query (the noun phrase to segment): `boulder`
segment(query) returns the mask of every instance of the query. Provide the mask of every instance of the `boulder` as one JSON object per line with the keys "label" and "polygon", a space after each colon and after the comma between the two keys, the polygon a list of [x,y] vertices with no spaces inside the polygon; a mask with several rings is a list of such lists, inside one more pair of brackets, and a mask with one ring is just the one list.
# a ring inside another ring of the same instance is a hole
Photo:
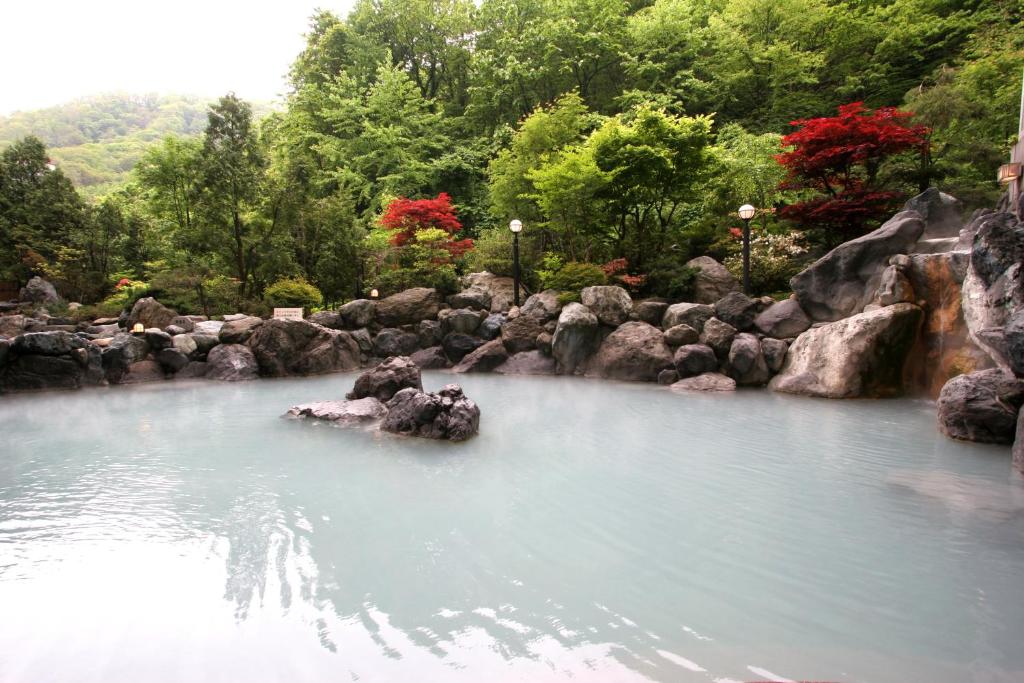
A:
{"label": "boulder", "polygon": [[176,373],[175,378],[179,380],[184,379],[188,379],[205,378],[209,367],[207,362],[195,361],[190,361],[187,365]]}
{"label": "boulder", "polygon": [[597,318],[586,306],[573,302],[566,305],[560,312],[556,329],[552,341],[552,355],[556,361],[559,371],[564,374],[574,374],[577,370],[582,369],[583,364],[597,348],[599,341],[599,324]]}
{"label": "boulder", "polygon": [[1015,467],[1019,472],[1024,472],[1024,408],[1018,414],[1015,436],[1012,452],[1012,460]]}
{"label": "boulder", "polygon": [[153,360],[141,360],[130,365],[127,371],[120,380],[120,384],[134,384],[158,381],[162,381],[166,379],[166,374],[161,364]]}
{"label": "boulder", "polygon": [[128,371],[130,366],[134,363],[144,360],[150,351],[144,337],[125,333],[119,333],[112,338],[106,346],[102,348],[101,356],[103,369],[107,380],[112,383],[119,383],[121,379]]}
{"label": "boulder", "polygon": [[665,342],[663,333],[657,327],[638,321],[630,321],[621,325],[605,338],[595,354],[588,363],[586,372],[587,376],[636,381],[655,381],[662,370],[673,366],[673,354]]}
{"label": "boulder", "polygon": [[417,328],[418,332],[420,347],[427,348],[439,345],[444,335],[442,334],[440,321],[435,320],[425,320],[420,322]]}
{"label": "boulder", "polygon": [[472,309],[477,310],[490,311],[492,300],[492,295],[488,290],[482,287],[473,286],[449,297],[448,298],[448,304],[454,309]]}
{"label": "boulder", "polygon": [[422,369],[443,369],[449,367],[449,361],[441,346],[435,346],[429,348],[418,350],[409,357],[416,365]]}
{"label": "boulder", "polygon": [[924,222],[917,212],[905,211],[899,213],[875,231],[840,245],[792,278],[790,283],[800,307],[815,321],[835,321],[860,312],[873,298],[883,271],[892,255],[908,253],[924,231]]}
{"label": "boulder", "polygon": [[359,399],[351,400],[331,400],[297,405],[290,408],[285,415],[296,418],[310,418],[322,420],[344,425],[366,424],[380,421],[387,413],[387,409],[384,403],[372,396]]}
{"label": "boulder", "polygon": [[209,351],[219,344],[219,339],[217,336],[201,334],[193,332],[191,337],[197,347],[196,353],[191,355],[193,358],[202,357],[209,353]]}
{"label": "boulder", "polygon": [[697,304],[713,304],[732,292],[737,292],[741,289],[735,277],[719,262],[709,256],[702,256],[689,260],[685,266],[697,270],[694,282],[694,298]]}
{"label": "boulder", "polygon": [[467,355],[483,344],[483,340],[461,333],[450,333],[442,339],[442,346],[446,355],[452,363],[458,363]]}
{"label": "boulder", "polygon": [[260,374],[270,376],[306,375],[357,369],[360,364],[360,354],[358,344],[347,332],[328,329],[305,320],[271,319],[256,328],[247,343],[258,363]]}
{"label": "boulder", "polygon": [[[190,316],[175,316],[165,328],[173,326],[179,328],[185,333],[194,331],[195,325],[197,321]],[[94,325],[100,325],[100,321],[95,321]],[[112,321],[116,324],[116,318]]]}
{"label": "boulder", "polygon": [[718,370],[719,362],[714,351],[709,346],[702,344],[690,344],[682,346],[676,350],[673,359],[673,365],[679,377],[684,378]]}
{"label": "boulder", "polygon": [[945,435],[957,439],[988,443],[1009,444],[1014,442],[1019,412],[1024,400],[1024,382],[997,367],[954,377],[944,386],[937,402],[939,428]]}
{"label": "boulder", "polygon": [[679,303],[668,306],[661,323],[662,329],[666,330],[680,324],[685,324],[700,332],[703,328],[705,322],[715,315],[715,309],[712,305],[689,303]]}
{"label": "boulder", "polygon": [[63,301],[57,292],[53,284],[38,276],[33,276],[21,290],[19,298],[22,302],[45,305],[59,304]]}
{"label": "boulder", "polygon": [[24,331],[26,326],[26,319],[24,315],[16,314],[0,316],[0,335],[11,338],[16,337]]}
{"label": "boulder", "polygon": [[685,378],[678,381],[671,385],[670,389],[674,391],[693,392],[722,392],[735,391],[736,387],[736,382],[732,379],[724,375],[714,372],[707,372],[696,376]]}
{"label": "boulder", "polygon": [[259,375],[259,365],[253,352],[249,347],[239,344],[220,344],[211,349],[207,356],[205,376],[210,379],[226,381],[235,381],[256,380]]}
{"label": "boulder", "polygon": [[170,334],[163,330],[156,328],[149,328],[144,331],[143,337],[150,349],[154,352],[170,347],[172,343],[172,338]]}
{"label": "boulder", "polygon": [[198,321],[194,323],[193,330],[194,335],[211,336],[218,339],[221,328],[226,324],[222,321],[206,320],[208,321]]}
{"label": "boulder", "polygon": [[347,399],[352,400],[372,397],[385,402],[389,400],[399,391],[405,388],[422,389],[420,368],[409,358],[401,356],[389,358],[359,376],[350,392],[345,395]]}
{"label": "boulder", "polygon": [[355,340],[361,354],[369,355],[373,353],[373,339],[368,329],[364,328],[348,331],[348,334]]}
{"label": "boulder", "polygon": [[676,382],[680,379],[678,372],[674,368],[661,371],[658,376],[657,381],[658,385],[670,385]]}
{"label": "boulder", "polygon": [[485,271],[466,275],[462,279],[463,286],[467,289],[479,289],[488,293],[491,298],[490,311],[494,313],[503,313],[508,311],[514,299],[514,281],[512,277],[498,276]]}
{"label": "boulder", "polygon": [[498,374],[511,375],[553,375],[557,372],[555,359],[537,350],[517,353],[509,357],[507,361],[493,371]]}
{"label": "boulder", "polygon": [[375,305],[376,310],[375,315],[377,322],[384,327],[396,327],[417,324],[422,320],[437,318],[441,303],[441,297],[437,290],[430,288],[412,288],[377,301]]}
{"label": "boulder", "polygon": [[535,317],[539,319],[543,322],[557,318],[562,308],[559,299],[560,292],[553,289],[549,289],[530,296],[520,308],[520,315]]}
{"label": "boulder", "polygon": [[762,349],[760,341],[755,335],[748,333],[738,333],[732,343],[728,357],[728,373],[739,385],[750,386],[759,386],[765,384],[771,377]]}
{"label": "boulder", "polygon": [[682,324],[670,328],[664,332],[665,342],[671,346],[678,346],[697,343],[700,336],[697,331],[688,325]]}
{"label": "boulder", "polygon": [[437,318],[441,325],[441,331],[442,337],[453,332],[470,335],[475,334],[481,323],[481,317],[477,312],[469,309],[444,309],[439,312]]}
{"label": "boulder", "polygon": [[312,314],[306,318],[307,321],[332,329],[342,330],[347,328],[339,311],[321,311]]}
{"label": "boulder", "polygon": [[914,211],[921,215],[925,225],[921,239],[926,240],[941,238],[957,237],[963,225],[962,213],[963,209],[961,202],[952,196],[941,192],[936,188],[931,187],[924,192],[908,200],[903,207],[903,211]]}
{"label": "boulder", "polygon": [[507,361],[509,357],[509,353],[500,338],[485,343],[465,356],[452,370],[456,373],[490,372]]}
{"label": "boulder", "polygon": [[1024,306],[1010,316],[1004,329],[1008,364],[1013,373],[1020,377],[1024,377]]}
{"label": "boulder", "polygon": [[[356,299],[341,306],[338,310],[342,326],[346,329],[356,329],[368,327],[375,318],[377,307],[377,302],[367,299]],[[393,311],[403,306],[409,305],[408,300],[402,304],[395,303],[392,307]],[[425,306],[428,313],[431,309],[429,302]],[[425,294],[422,298],[433,300]],[[424,317],[433,317],[432,314]]]}
{"label": "boulder", "polygon": [[163,328],[169,325],[178,317],[176,312],[164,306],[152,297],[144,297],[136,301],[129,314],[126,325],[126,329],[131,330],[135,324],[140,323],[146,328]]}
{"label": "boulder", "polygon": [[[166,333],[173,337],[178,335],[185,334],[187,331],[183,328],[172,324],[167,326],[164,330]],[[109,327],[117,328],[117,326],[115,325]],[[111,336],[117,331],[112,331]],[[103,329],[101,328],[92,328],[95,329]]]}
{"label": "boulder", "polygon": [[458,441],[467,440],[479,431],[480,411],[476,404],[464,396],[462,389],[458,385],[450,384],[435,394],[411,388],[402,389],[387,403],[388,411],[381,425],[383,431],[411,436]]}
{"label": "boulder", "polygon": [[795,298],[790,298],[772,304],[758,315],[754,320],[754,327],[766,336],[781,339],[796,337],[811,326],[811,321]]}
{"label": "boulder", "polygon": [[8,392],[56,389],[66,389],[79,388],[90,383],[101,384],[103,380],[92,382],[88,380],[89,374],[79,361],[68,355],[62,356],[40,355],[19,355],[9,352],[9,358],[5,367],[0,370],[0,390]]}
{"label": "boulder", "polygon": [[733,326],[716,318],[711,318],[705,324],[699,338],[699,342],[711,348],[714,352],[719,362],[723,364],[727,361],[728,355],[737,332]]}
{"label": "boulder", "polygon": [[638,320],[657,326],[661,326],[661,322],[669,305],[667,302],[656,300],[642,300],[644,301],[635,302],[633,308],[633,316]]}
{"label": "boulder", "polygon": [[545,355],[550,356],[552,351],[553,334],[546,331],[537,336],[536,341],[537,349]]}
{"label": "boulder", "polygon": [[156,360],[166,371],[174,373],[179,371],[189,364],[189,359],[188,355],[173,348],[164,348],[156,356]]}
{"label": "boulder", "polygon": [[251,336],[254,330],[264,322],[261,318],[253,316],[242,316],[226,322],[221,328],[218,335],[220,342],[226,344],[230,344],[245,343]]}
{"label": "boulder", "polygon": [[420,339],[418,335],[395,328],[385,328],[380,331],[373,340],[373,354],[380,358],[386,358],[394,356],[407,356],[419,349]]}
{"label": "boulder", "polygon": [[629,320],[632,309],[632,301],[626,290],[618,286],[592,286],[581,289],[581,303],[589,308],[597,317],[601,324],[616,327]]}
{"label": "boulder", "polygon": [[783,340],[766,337],[760,340],[761,348],[767,368],[772,374],[776,373],[782,368],[789,345]]}
{"label": "boulder", "polygon": [[715,317],[742,332],[751,329],[759,308],[759,302],[740,292],[732,292],[719,301],[715,303]]}
{"label": "boulder", "polygon": [[897,396],[904,392],[904,370],[908,354],[913,345],[923,317],[921,309],[911,304],[901,303],[810,329],[799,336],[789,348],[785,362],[780,372],[769,384],[769,388],[776,391],[831,398],[881,397]]}
{"label": "boulder", "polygon": [[501,340],[509,354],[515,354],[535,349],[537,337],[545,331],[537,318],[530,316],[522,316],[507,322],[501,329]]}
{"label": "boulder", "polygon": [[49,332],[28,332],[14,338],[12,348],[15,353],[26,355],[31,354],[37,354],[51,356],[68,355],[72,350],[83,348],[88,344],[84,339],[72,333],[64,331],[53,331]]}
{"label": "boulder", "polygon": [[481,323],[477,333],[484,339],[489,341],[502,335],[502,328],[507,321],[506,315],[499,313],[489,314]]}
{"label": "boulder", "polygon": [[916,301],[914,290],[903,269],[896,265],[890,265],[883,272],[874,299],[877,304],[885,306],[903,302],[912,303]]}

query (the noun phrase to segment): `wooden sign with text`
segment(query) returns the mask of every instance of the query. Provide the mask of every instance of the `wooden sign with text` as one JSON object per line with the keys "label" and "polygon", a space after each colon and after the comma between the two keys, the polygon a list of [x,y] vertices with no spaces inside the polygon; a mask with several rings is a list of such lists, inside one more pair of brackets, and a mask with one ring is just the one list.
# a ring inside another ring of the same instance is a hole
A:
{"label": "wooden sign with text", "polygon": [[273,319],[290,319],[303,320],[303,308],[273,308]]}

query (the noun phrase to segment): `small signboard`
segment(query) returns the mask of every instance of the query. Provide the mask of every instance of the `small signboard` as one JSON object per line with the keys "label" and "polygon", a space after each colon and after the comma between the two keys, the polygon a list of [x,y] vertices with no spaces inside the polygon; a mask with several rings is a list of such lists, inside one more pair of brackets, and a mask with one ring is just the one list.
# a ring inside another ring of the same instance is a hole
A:
{"label": "small signboard", "polygon": [[303,313],[303,308],[273,308],[273,319],[290,319],[301,320],[304,318]]}

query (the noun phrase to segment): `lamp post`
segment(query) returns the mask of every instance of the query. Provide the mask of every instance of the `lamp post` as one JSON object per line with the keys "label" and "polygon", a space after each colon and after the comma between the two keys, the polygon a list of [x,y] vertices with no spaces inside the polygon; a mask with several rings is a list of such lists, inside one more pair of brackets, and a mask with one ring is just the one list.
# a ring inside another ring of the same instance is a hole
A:
{"label": "lamp post", "polygon": [[739,217],[744,221],[743,238],[743,293],[749,296],[750,292],[750,220],[755,216],[756,208],[749,204],[744,204],[738,210]]}
{"label": "lamp post", "polygon": [[513,234],[513,264],[514,286],[514,305],[518,307],[520,304],[520,297],[519,293],[520,287],[519,243],[518,235],[523,230],[523,225],[521,221],[513,218],[508,227]]}

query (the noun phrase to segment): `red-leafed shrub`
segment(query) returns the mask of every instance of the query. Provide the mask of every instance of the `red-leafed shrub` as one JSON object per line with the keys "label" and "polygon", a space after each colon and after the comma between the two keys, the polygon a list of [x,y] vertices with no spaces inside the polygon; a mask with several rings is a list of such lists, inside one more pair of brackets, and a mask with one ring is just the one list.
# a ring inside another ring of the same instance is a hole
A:
{"label": "red-leafed shrub", "polygon": [[414,237],[416,231],[431,228],[442,229],[451,236],[463,228],[457,217],[449,195],[441,192],[436,198],[415,200],[400,197],[390,202],[380,220],[381,225],[392,232],[391,243],[396,246],[402,246]]}
{"label": "red-leafed shrub", "polygon": [[860,101],[839,107],[838,116],[799,120],[790,123],[799,129],[784,137],[782,143],[790,149],[775,157],[788,173],[782,188],[818,192],[821,196],[785,206],[779,214],[807,229],[824,229],[830,236],[828,241],[841,241],[863,234],[879,220],[890,214],[903,194],[896,190],[879,187],[879,171],[885,159],[907,152],[927,153],[929,129],[909,122],[913,115],[888,106],[868,111]]}
{"label": "red-leafed shrub", "polygon": [[648,276],[641,274],[630,274],[627,272],[628,268],[628,260],[625,258],[618,258],[603,264],[601,268],[609,282],[616,282],[622,285],[629,290],[635,292],[646,282]]}

